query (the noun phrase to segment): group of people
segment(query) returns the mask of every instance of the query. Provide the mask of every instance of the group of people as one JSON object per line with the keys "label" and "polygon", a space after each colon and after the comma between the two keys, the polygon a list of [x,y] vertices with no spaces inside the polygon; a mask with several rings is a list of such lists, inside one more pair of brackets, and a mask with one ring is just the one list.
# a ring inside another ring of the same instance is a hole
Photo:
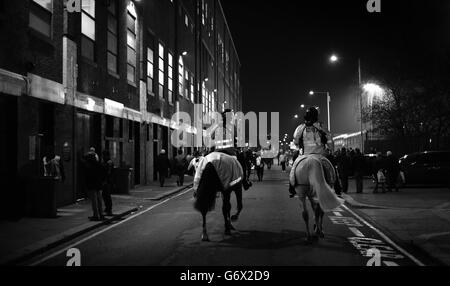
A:
{"label": "group of people", "polygon": [[336,193],[339,194],[348,192],[349,184],[349,177],[353,176],[356,183],[356,193],[363,193],[364,183],[364,175],[369,174],[372,176],[375,183],[374,193],[378,193],[379,188],[381,187],[383,193],[386,193],[386,188],[389,192],[395,189],[398,193],[399,189],[398,181],[400,174],[400,166],[398,160],[391,151],[387,152],[385,158],[381,152],[378,152],[375,159],[369,161],[362,153],[360,149],[342,148],[334,153],[328,152],[327,157],[336,168],[338,179],[335,186]]}
{"label": "group of people", "polygon": [[184,187],[184,179],[186,174],[192,175],[199,163],[201,158],[205,155],[197,151],[193,155],[189,154],[185,155],[182,149],[178,150],[176,155],[171,161],[169,158],[166,150],[162,149],[157,159],[156,164],[156,170],[158,174],[160,186],[164,188],[165,181],[170,175],[175,174],[177,177],[177,186]]}

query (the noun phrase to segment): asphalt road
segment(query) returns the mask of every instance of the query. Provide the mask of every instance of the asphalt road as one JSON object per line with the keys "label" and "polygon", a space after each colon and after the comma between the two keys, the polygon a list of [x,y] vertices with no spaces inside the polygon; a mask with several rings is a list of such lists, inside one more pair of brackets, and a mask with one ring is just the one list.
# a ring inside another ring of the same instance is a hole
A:
{"label": "asphalt road", "polygon": [[[29,265],[52,266],[65,266],[70,259],[66,254],[69,249],[79,249],[81,266],[364,266],[368,265],[397,266],[410,266],[423,264],[416,257],[358,215],[358,213],[346,206],[327,214],[324,222],[325,238],[312,244],[305,244],[305,226],[301,216],[300,204],[297,198],[289,199],[287,189],[287,175],[278,170],[266,171],[265,181],[261,183],[256,182],[251,190],[244,193],[244,210],[239,221],[234,224],[238,231],[231,236],[225,236],[221,211],[221,201],[218,202],[216,211],[208,215],[208,228],[211,242],[201,242],[201,215],[193,209],[192,191],[189,190],[148,207],[118,223],[99,230],[30,261]],[[374,249],[374,256],[367,257],[367,249]],[[236,205],[233,198],[233,208]]]}

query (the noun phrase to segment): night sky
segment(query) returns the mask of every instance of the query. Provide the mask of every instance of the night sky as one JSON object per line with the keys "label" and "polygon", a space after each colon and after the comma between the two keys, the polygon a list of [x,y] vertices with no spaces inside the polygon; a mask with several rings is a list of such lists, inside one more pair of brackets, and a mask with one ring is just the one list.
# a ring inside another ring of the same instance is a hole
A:
{"label": "night sky", "polygon": [[[450,1],[404,1],[382,0],[382,13],[368,13],[366,9],[367,0],[323,1],[325,0],[304,1],[280,0],[276,1],[256,0],[221,0],[239,54],[242,66],[241,80],[243,87],[244,111],[267,112],[281,112],[281,134],[287,133],[291,135],[300,121],[293,120],[295,114],[303,115],[299,105],[315,105],[321,107],[321,120],[326,123],[326,96],[309,97],[308,90],[329,91],[332,97],[331,114],[332,134],[355,132],[359,130],[359,107],[357,87],[358,77],[357,60],[361,57],[363,82],[382,80],[389,72],[394,64],[398,64],[405,68],[424,68],[439,47],[448,47],[449,31],[449,24]],[[327,60],[333,52],[342,57],[339,63],[333,65]]]}

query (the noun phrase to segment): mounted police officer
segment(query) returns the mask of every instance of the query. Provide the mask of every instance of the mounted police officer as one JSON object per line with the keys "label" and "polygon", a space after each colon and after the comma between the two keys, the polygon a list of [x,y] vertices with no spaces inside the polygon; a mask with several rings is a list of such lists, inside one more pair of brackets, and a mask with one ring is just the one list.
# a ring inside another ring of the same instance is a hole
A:
{"label": "mounted police officer", "polygon": [[[295,170],[299,162],[307,156],[312,155],[320,156],[322,160],[326,160],[326,153],[328,141],[328,134],[322,127],[318,121],[319,113],[317,109],[311,106],[306,112],[305,118],[305,122],[298,127],[295,131],[294,136],[294,142],[300,151],[300,156],[296,159],[291,172],[290,177],[293,178],[295,177]],[[289,188],[290,198],[294,197],[296,194],[295,187],[290,184]],[[331,162],[329,165],[332,166]]]}

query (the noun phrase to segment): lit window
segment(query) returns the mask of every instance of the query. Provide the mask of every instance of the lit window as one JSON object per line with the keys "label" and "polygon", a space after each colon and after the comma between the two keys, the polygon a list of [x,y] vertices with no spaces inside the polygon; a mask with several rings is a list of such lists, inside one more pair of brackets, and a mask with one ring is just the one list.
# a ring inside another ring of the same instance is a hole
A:
{"label": "lit window", "polygon": [[191,74],[190,79],[190,90],[191,100],[194,104],[195,103],[195,99],[194,86],[194,78],[193,74]]}
{"label": "lit window", "polygon": [[179,93],[181,96],[185,96],[184,91],[184,65],[183,58],[181,55],[179,58],[179,76],[178,74],[179,80]]}
{"label": "lit window", "polygon": [[164,52],[164,48],[161,43],[160,45],[159,43],[159,62],[158,66],[159,70],[159,96],[162,100],[164,98],[164,94],[165,78]]}
{"label": "lit window", "polygon": [[127,18],[127,78],[129,82],[136,83],[136,69],[137,63],[136,65],[137,60],[136,45],[136,18],[134,13],[128,9]]}
{"label": "lit window", "polygon": [[51,38],[51,26],[52,22],[53,4],[53,0],[33,0],[30,6],[29,21],[29,27],[42,34],[46,36]]}
{"label": "lit window", "polygon": [[169,53],[168,56],[168,99],[169,103],[173,104],[173,57],[171,53]]}
{"label": "lit window", "polygon": [[185,15],[185,23],[186,27],[189,27],[189,19],[187,15]]}
{"label": "lit window", "polygon": [[154,53],[152,49],[148,48],[147,51],[147,89],[148,93],[154,93]]}
{"label": "lit window", "polygon": [[108,10],[108,29],[107,36],[108,34],[107,43],[107,48],[108,50],[107,55],[108,69],[112,72],[117,73],[117,69],[118,63],[117,59],[118,51],[118,40],[117,36],[118,32],[118,27],[116,7],[116,1],[111,1]]}
{"label": "lit window", "polygon": [[82,14],[81,23],[82,34],[81,43],[81,50],[82,56],[95,62],[95,45],[96,37],[95,14],[96,9],[95,4],[95,0],[82,0]]}
{"label": "lit window", "polygon": [[189,91],[189,84],[190,86],[189,77],[189,72],[186,67],[185,69],[184,76],[184,84],[185,92],[185,96],[188,100],[190,98]]}

